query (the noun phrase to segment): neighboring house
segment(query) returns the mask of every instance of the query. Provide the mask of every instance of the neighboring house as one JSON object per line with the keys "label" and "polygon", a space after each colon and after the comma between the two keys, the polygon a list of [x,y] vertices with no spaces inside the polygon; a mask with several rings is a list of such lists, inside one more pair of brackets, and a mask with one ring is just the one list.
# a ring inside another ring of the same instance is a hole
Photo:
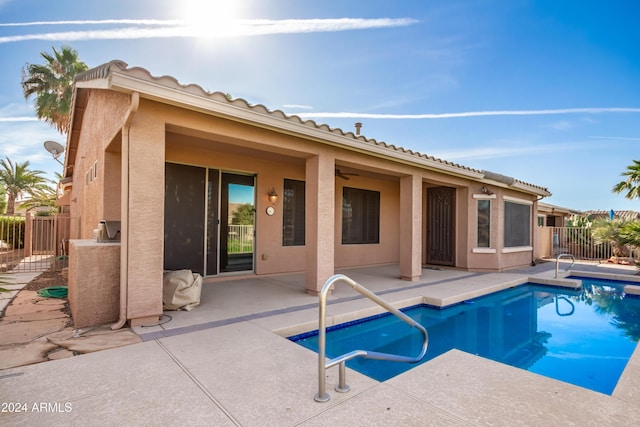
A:
{"label": "neighboring house", "polygon": [[[636,211],[628,210],[621,210],[619,211],[613,211],[613,215],[614,219],[618,219],[628,221],[634,221],[640,218],[640,212]],[[590,210],[583,213],[583,214],[589,217],[591,221],[598,219],[611,219],[611,210],[608,211],[604,210]]]}
{"label": "neighboring house", "polygon": [[555,205],[539,202],[538,205],[538,223],[537,256],[541,258],[548,258],[555,257],[560,253],[564,253],[569,251],[564,243],[560,244],[560,240],[565,240],[566,234],[564,228],[570,225],[570,220],[575,217],[583,215],[580,211]]}
{"label": "neighboring house", "polygon": [[[418,281],[426,264],[482,271],[498,271],[530,264],[536,257],[538,200],[551,194],[547,189],[492,172],[477,170],[337,129],[225,96],[204,91],[200,86],[179,84],[173,77],[155,77],[143,68],[130,68],[122,61],[113,61],[82,73],[76,79],[63,177],[73,179],[67,187],[71,216],[78,225],[70,254],[70,295],[74,286],[106,286],[81,282],[105,266],[91,264],[82,253],[97,250],[90,240],[100,220],[121,220],[121,243],[118,248],[119,323],[146,324],[157,321],[162,312],[162,270],[190,269],[205,276],[217,277],[240,273],[260,275],[304,271],[307,292],[317,294],[326,280],[339,268],[398,263],[401,278]],[[237,198],[255,204],[253,251],[237,250],[228,220]],[[77,309],[90,300],[79,292],[71,302]],[[111,277],[107,271],[96,277]]]}
{"label": "neighboring house", "polygon": [[538,205],[538,226],[557,227],[563,227],[567,226],[567,221],[573,216],[583,215],[581,211],[550,204],[539,202]]}

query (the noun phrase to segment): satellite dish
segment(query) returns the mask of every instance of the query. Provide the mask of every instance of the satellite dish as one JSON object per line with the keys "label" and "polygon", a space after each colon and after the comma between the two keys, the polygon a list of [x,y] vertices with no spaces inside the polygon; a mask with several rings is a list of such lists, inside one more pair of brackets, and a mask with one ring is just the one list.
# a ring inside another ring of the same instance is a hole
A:
{"label": "satellite dish", "polygon": [[65,149],[61,144],[55,141],[49,140],[48,140],[44,142],[44,146],[47,151],[52,154],[53,158],[62,164],[58,158],[64,153]]}

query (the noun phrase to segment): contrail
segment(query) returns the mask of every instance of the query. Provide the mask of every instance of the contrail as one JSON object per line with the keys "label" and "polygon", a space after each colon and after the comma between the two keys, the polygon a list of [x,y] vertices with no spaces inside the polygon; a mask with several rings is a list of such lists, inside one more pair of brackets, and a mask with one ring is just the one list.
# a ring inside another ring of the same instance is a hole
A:
{"label": "contrail", "polygon": [[159,20],[107,20],[85,21],[48,21],[24,23],[5,23],[1,26],[69,25],[125,24],[130,26],[105,29],[23,34],[0,37],[0,43],[8,43],[32,40],[60,40],[69,41],[92,40],[128,39],[187,37],[223,37],[328,32],[334,32],[404,26],[411,25],[419,21],[408,18],[392,19],[388,18],[376,19],[341,18],[337,19],[299,19],[273,20],[261,19],[232,21],[221,30],[215,26],[211,27],[194,26],[184,21],[171,20],[167,21]]}
{"label": "contrail", "polygon": [[140,25],[176,25],[185,24],[187,21],[179,20],[168,20],[146,19],[105,19],[101,20],[70,20],[48,21],[19,22],[13,23],[0,23],[0,27],[17,27],[54,25],[90,25],[113,24]]}
{"label": "contrail", "polygon": [[35,117],[0,117],[0,122],[23,122],[34,121],[38,121],[39,119]]}
{"label": "contrail", "polygon": [[517,116],[540,115],[581,114],[622,113],[640,113],[640,108],[608,107],[600,108],[580,108],[558,109],[532,110],[508,110],[486,111],[477,111],[453,113],[419,114],[377,114],[363,113],[341,112],[319,112],[315,113],[311,112],[291,113],[302,118],[351,118],[374,119],[439,119],[492,116]]}
{"label": "contrail", "polygon": [[621,141],[640,141],[640,137],[626,137],[606,136],[589,136],[589,138],[594,139],[618,140]]}

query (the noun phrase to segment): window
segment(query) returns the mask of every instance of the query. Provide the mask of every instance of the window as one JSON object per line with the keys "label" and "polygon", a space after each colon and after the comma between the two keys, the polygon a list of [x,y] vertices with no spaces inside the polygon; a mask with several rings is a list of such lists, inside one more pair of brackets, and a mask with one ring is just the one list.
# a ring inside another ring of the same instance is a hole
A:
{"label": "window", "polygon": [[530,230],[531,224],[531,205],[509,201],[505,201],[504,224],[504,248],[530,246],[531,242],[531,234]]}
{"label": "window", "polygon": [[305,182],[296,180],[284,179],[283,212],[283,246],[300,246],[305,245]]}
{"label": "window", "polygon": [[343,187],[342,214],[342,244],[370,244],[379,243],[380,201],[380,192],[351,188]]}
{"label": "window", "polygon": [[491,201],[487,199],[481,199],[477,201],[477,248],[490,248],[490,223],[491,205]]}

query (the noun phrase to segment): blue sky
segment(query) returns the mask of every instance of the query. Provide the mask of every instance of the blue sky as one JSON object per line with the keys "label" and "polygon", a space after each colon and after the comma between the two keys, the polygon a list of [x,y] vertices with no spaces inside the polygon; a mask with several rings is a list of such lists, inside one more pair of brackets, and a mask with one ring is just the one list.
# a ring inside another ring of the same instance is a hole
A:
{"label": "blue sky", "polygon": [[65,143],[65,138],[43,122],[35,121],[34,109],[21,93],[21,69],[28,63],[42,63],[39,53],[69,44],[91,68],[116,58],[148,70],[154,75],[172,75],[184,84],[195,83],[207,90],[227,92],[234,96],[349,131],[360,120],[364,136],[479,169],[489,170],[548,188],[554,195],[543,201],[573,209],[640,210],[640,200],[630,201],[610,191],[628,165],[640,157],[640,47],[639,2],[624,0],[599,1],[451,0],[418,1],[272,0],[197,1],[149,0],[111,0],[107,2],[0,0],[0,157],[20,161],[30,160],[32,166],[51,174],[62,169],[41,146],[47,138]]}

